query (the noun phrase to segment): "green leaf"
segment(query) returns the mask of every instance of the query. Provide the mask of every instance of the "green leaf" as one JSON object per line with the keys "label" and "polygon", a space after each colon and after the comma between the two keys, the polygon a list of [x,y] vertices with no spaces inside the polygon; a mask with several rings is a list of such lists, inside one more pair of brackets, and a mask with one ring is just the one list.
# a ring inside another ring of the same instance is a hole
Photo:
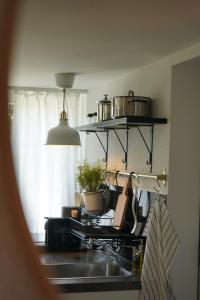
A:
{"label": "green leaf", "polygon": [[93,192],[98,190],[100,183],[101,185],[104,181],[106,176],[106,170],[99,161],[98,161],[94,163],[90,163],[86,161],[84,161],[84,162],[79,168],[79,172],[76,177],[76,179],[79,184],[85,191],[89,192]]}

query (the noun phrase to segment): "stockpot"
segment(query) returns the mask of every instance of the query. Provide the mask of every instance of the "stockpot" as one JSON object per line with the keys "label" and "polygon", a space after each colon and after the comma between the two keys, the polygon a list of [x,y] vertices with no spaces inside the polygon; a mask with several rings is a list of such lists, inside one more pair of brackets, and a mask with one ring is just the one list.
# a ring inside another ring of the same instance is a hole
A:
{"label": "stockpot", "polygon": [[148,97],[136,96],[134,96],[134,99],[131,99],[128,106],[129,108],[129,115],[132,116],[150,117],[151,115],[151,107],[152,99]]}
{"label": "stockpot", "polygon": [[111,108],[112,114],[112,118],[122,117],[126,116],[130,116],[130,105],[132,105],[132,101],[134,100],[134,93],[131,89],[130,91],[129,89],[128,96],[117,96],[113,97],[112,102],[112,110]]}

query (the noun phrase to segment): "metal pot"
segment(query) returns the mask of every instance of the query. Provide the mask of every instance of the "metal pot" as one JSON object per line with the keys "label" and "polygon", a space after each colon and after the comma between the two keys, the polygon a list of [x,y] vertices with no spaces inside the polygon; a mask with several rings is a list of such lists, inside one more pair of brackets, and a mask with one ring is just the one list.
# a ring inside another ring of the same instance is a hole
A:
{"label": "metal pot", "polygon": [[104,95],[105,98],[103,100],[99,101],[98,102],[98,110],[97,114],[98,118],[98,122],[100,122],[106,120],[111,119],[111,101],[108,99],[108,95]]}
{"label": "metal pot", "polygon": [[130,91],[129,89],[128,96],[115,96],[112,100],[112,118],[114,118],[128,116],[130,115],[130,105],[132,100],[134,100],[134,93],[131,89]]}
{"label": "metal pot", "polygon": [[151,98],[139,96],[135,96],[134,99],[130,100],[129,105],[129,115],[132,116],[150,117],[151,115]]}

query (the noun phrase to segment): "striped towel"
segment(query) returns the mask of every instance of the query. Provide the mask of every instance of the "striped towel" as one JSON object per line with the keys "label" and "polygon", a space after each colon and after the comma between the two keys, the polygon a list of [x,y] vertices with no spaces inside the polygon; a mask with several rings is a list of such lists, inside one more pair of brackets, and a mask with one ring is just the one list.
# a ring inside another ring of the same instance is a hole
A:
{"label": "striped towel", "polygon": [[172,264],[173,259],[180,245],[180,241],[178,238],[171,221],[169,214],[165,205],[165,196],[156,194],[155,198],[152,205],[147,222],[146,227],[143,234],[148,236],[147,237],[144,258],[142,270],[141,280],[142,288],[143,295],[145,300],[161,300],[174,299],[172,288],[170,282],[169,271]]}

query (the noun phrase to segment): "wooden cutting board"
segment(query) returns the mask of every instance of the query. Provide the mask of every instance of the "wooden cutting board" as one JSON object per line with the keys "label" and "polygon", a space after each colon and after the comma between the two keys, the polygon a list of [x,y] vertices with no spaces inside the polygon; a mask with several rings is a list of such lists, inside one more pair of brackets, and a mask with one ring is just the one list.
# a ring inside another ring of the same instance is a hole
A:
{"label": "wooden cutting board", "polygon": [[113,220],[112,227],[113,227],[118,230],[122,229],[124,221],[124,219],[128,203],[128,190],[131,186],[131,182],[130,178],[128,179],[126,179],[124,188],[123,189],[122,194],[119,195],[115,212]]}

